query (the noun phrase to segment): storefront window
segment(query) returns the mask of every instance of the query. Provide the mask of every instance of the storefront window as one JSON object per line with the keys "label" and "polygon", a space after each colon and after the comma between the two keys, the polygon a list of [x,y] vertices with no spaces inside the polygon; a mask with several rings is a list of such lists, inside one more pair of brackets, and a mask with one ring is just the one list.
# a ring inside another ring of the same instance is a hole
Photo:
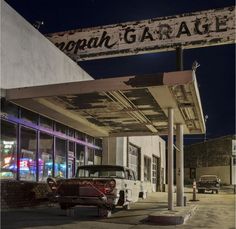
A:
{"label": "storefront window", "polygon": [[53,175],[53,137],[47,134],[41,133],[40,134],[39,155],[38,161],[39,169],[39,181],[46,181],[47,178]]}
{"label": "storefront window", "polygon": [[58,177],[66,177],[66,153],[67,149],[66,145],[66,141],[58,138],[56,138],[56,144],[55,161],[55,176]]}
{"label": "storefront window", "polygon": [[3,98],[1,98],[1,113],[6,113],[4,114],[15,116],[13,117],[18,117],[18,107],[12,103],[8,102]]}
{"label": "storefront window", "polygon": [[76,169],[79,165],[80,166],[85,164],[85,146],[77,144],[76,145]]}
{"label": "storefront window", "polygon": [[56,123],[56,128],[54,129],[58,132],[65,134],[67,134],[67,127],[64,125],[60,123]]}
{"label": "storefront window", "polygon": [[91,136],[87,135],[87,142],[94,144],[94,138]]}
{"label": "storefront window", "polygon": [[1,130],[0,151],[0,164],[1,162],[0,169],[1,167],[0,175],[0,179],[16,179],[17,169],[17,160],[16,149],[17,145],[16,140],[16,133],[17,128],[16,125],[5,121],[1,120]]}
{"label": "storefront window", "polygon": [[68,136],[73,137],[74,137],[74,129],[70,128],[68,128]]}
{"label": "storefront window", "polygon": [[98,146],[102,148],[102,139],[98,138],[95,138],[95,145]]}
{"label": "storefront window", "polygon": [[81,140],[85,141],[83,140],[85,140],[85,134],[79,131],[75,131],[75,138]]}
{"label": "storefront window", "polygon": [[53,121],[43,116],[40,116],[40,126],[45,128],[53,130]]}
{"label": "storefront window", "polygon": [[102,164],[102,151],[98,150],[95,150],[94,159],[94,163],[95,165],[99,165]]}
{"label": "storefront window", "polygon": [[93,165],[94,163],[94,150],[90,148],[88,148],[88,165]]}
{"label": "storefront window", "polygon": [[21,180],[36,181],[36,145],[37,147],[36,140],[36,133],[34,130],[23,127],[21,127],[21,140],[20,138],[21,144],[21,148],[19,157],[20,159],[20,169],[19,167],[20,175],[19,173],[20,177]]}
{"label": "storefront window", "polygon": [[21,108],[21,117],[23,120],[31,122],[35,124],[38,124],[38,120],[39,116],[37,113],[35,113],[23,108]]}
{"label": "storefront window", "polygon": [[74,142],[69,142],[68,160],[68,178],[70,178],[74,176],[75,172],[74,163],[75,161]]}

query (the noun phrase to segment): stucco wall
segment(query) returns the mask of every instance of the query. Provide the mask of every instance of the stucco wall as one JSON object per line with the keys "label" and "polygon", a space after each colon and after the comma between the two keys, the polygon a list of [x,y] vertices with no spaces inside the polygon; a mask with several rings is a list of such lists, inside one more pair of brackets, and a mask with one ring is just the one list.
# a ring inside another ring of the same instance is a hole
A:
{"label": "stucco wall", "polygon": [[230,166],[216,166],[212,167],[207,167],[197,168],[196,172],[196,176],[198,180],[200,176],[203,175],[209,174],[216,175],[220,178],[222,183],[225,184],[230,184]]}
{"label": "stucco wall", "polygon": [[91,80],[92,78],[74,62],[57,48],[35,28],[30,24],[13,9],[4,1],[1,1],[1,88],[7,89],[12,88],[31,86],[51,84],[87,80]]}
{"label": "stucco wall", "polygon": [[[128,139],[125,137],[113,138],[115,137],[103,138],[103,159],[102,163],[104,164],[108,164],[119,165],[127,166],[127,146],[128,142],[132,143],[133,144],[141,149],[141,172],[141,181],[145,180],[144,179],[144,156],[148,156],[151,160],[152,162],[152,157],[153,155],[161,159],[161,167],[164,168],[164,177],[163,183],[165,183],[165,141],[161,138],[158,136],[140,136],[138,137],[129,137]],[[152,177],[152,172],[151,175]]]}
{"label": "stucco wall", "polygon": [[[221,179],[221,183],[228,185],[230,184],[230,166],[214,166],[210,167],[206,167],[196,168],[196,180],[197,180],[203,175],[216,175]],[[194,180],[190,179],[190,168],[185,168],[184,170],[185,184],[191,183]]]}
{"label": "stucco wall", "polygon": [[[129,142],[141,148],[141,180],[145,179],[144,178],[144,155],[147,156],[152,159],[152,155],[156,156],[160,158],[161,158],[161,167],[164,168],[165,168],[165,141],[158,136],[138,136],[136,137],[129,137]],[[164,176],[165,178],[165,173]]]}

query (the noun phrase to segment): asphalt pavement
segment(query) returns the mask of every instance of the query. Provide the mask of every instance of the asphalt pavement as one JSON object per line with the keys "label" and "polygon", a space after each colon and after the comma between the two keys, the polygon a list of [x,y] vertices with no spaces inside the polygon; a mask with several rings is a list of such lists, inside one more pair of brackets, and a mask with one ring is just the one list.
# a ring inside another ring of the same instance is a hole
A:
{"label": "asphalt pavement", "polygon": [[[75,228],[90,229],[105,229],[109,228],[116,229],[140,229],[163,228],[167,229],[172,228],[196,228],[232,229],[236,228],[235,225],[235,200],[236,195],[233,192],[233,188],[230,186],[222,188],[219,194],[213,194],[209,193],[201,194],[197,194],[197,199],[200,201],[193,202],[188,200],[192,199],[192,188],[185,188],[185,194],[187,198],[187,204],[186,208],[196,206],[196,209],[193,215],[182,225],[174,225],[164,226],[153,224],[148,221],[148,216],[151,214],[161,213],[167,210],[167,193],[152,193],[145,199],[131,205],[131,210],[124,210],[119,207],[115,210],[110,218],[100,218],[97,214],[97,208],[92,206],[78,206],[72,216],[68,211],[61,210],[57,205],[48,205],[48,203],[32,208],[10,209],[2,209],[1,214],[1,229],[27,229],[31,228],[46,229],[56,228],[71,229]],[[177,212],[179,208],[175,207],[173,212]]]}

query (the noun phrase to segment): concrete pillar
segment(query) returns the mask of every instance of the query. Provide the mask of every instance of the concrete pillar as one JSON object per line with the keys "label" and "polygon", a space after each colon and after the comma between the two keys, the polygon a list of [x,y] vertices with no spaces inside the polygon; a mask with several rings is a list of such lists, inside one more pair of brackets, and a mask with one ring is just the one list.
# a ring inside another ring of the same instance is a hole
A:
{"label": "concrete pillar", "polygon": [[176,129],[176,146],[178,150],[176,150],[176,187],[177,189],[176,194],[176,198],[177,206],[184,206],[184,160],[183,141],[183,125],[181,124],[177,124]]}
{"label": "concrete pillar", "polygon": [[127,166],[127,138],[121,137],[104,137],[103,140],[103,155],[102,164],[107,165],[107,164],[112,165],[118,165]]}
{"label": "concrete pillar", "polygon": [[174,113],[173,108],[168,108],[168,208],[169,210],[173,210],[173,119]]}

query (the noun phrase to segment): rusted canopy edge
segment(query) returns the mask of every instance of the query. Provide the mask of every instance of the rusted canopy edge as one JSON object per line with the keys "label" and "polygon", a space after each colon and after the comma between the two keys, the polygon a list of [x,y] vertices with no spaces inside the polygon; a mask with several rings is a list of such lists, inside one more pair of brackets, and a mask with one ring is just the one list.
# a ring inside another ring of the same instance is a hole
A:
{"label": "rusted canopy edge", "polygon": [[11,89],[6,89],[6,100],[14,100],[34,98],[38,98],[56,96],[79,94],[85,94],[97,92],[97,93],[106,91],[129,90],[139,88],[152,87],[165,85],[168,86],[181,85],[189,83],[193,81],[193,76],[192,71],[183,71],[163,73],[148,75],[141,75],[129,76],[113,78],[94,80],[74,82],[59,84],[48,85],[28,87]]}

